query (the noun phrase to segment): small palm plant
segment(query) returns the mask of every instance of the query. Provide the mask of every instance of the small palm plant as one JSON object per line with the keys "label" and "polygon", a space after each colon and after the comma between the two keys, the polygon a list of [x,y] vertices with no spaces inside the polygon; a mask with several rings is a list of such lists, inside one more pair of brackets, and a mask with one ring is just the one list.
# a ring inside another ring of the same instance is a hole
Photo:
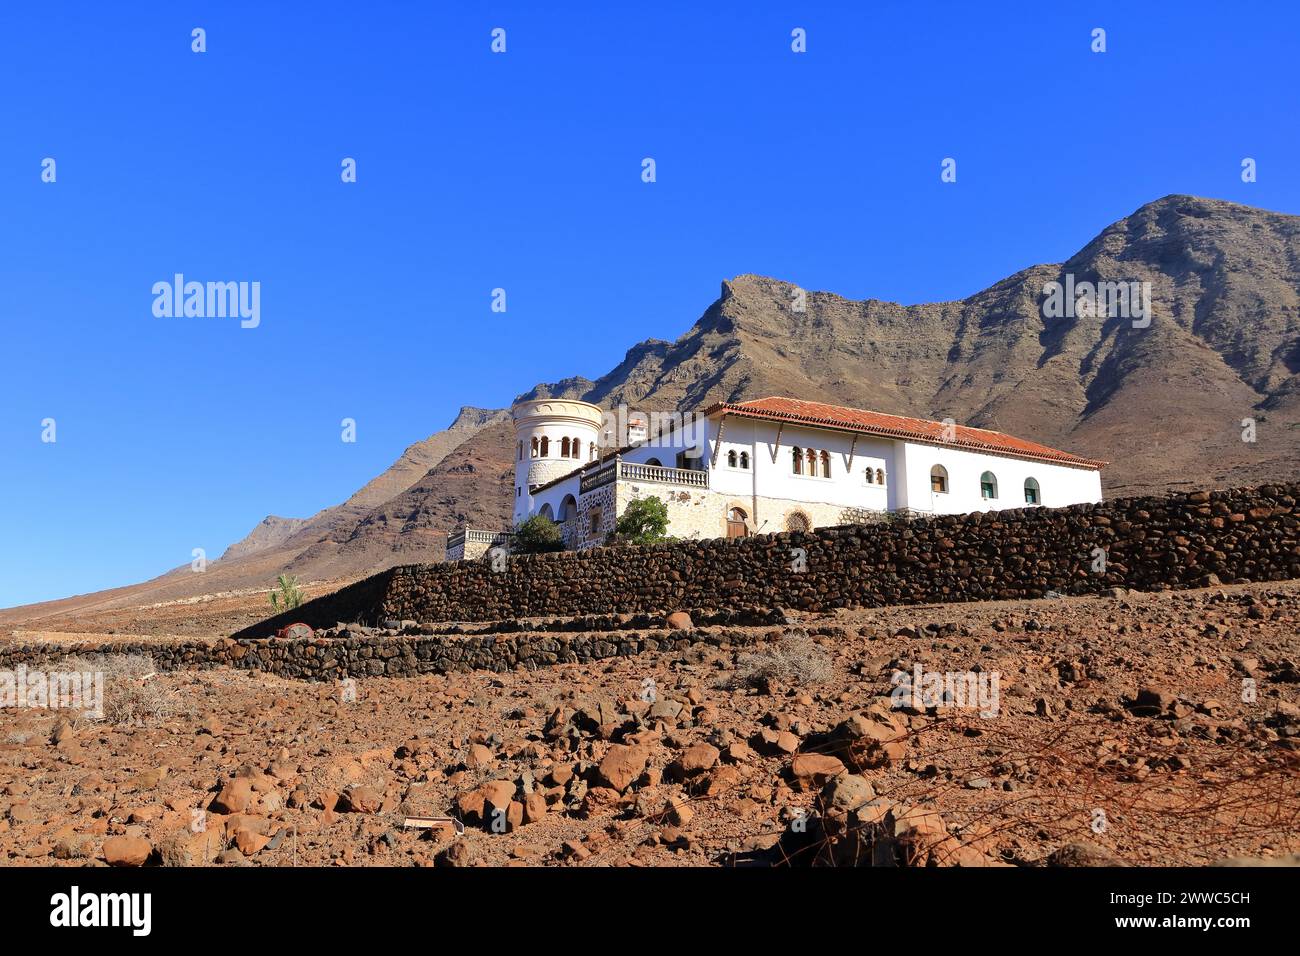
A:
{"label": "small palm plant", "polygon": [[285,574],[280,574],[277,579],[278,591],[270,592],[270,600],[274,609],[278,612],[297,608],[301,605],[305,597],[297,583],[296,577]]}

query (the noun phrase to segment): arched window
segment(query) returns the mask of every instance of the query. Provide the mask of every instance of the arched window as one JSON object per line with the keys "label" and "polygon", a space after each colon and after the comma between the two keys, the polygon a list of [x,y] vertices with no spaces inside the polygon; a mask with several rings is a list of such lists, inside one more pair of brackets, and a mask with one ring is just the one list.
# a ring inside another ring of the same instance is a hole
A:
{"label": "arched window", "polygon": [[820,452],[821,464],[821,471],[822,477],[831,478],[831,457],[828,451],[824,450]]}
{"label": "arched window", "polygon": [[810,529],[811,525],[809,518],[803,512],[795,511],[789,514],[786,519],[786,530],[793,532],[806,532]]}
{"label": "arched window", "polygon": [[735,468],[738,464],[738,456],[736,450],[729,450],[727,457],[727,462],[729,467]]}
{"label": "arched window", "polygon": [[570,457],[570,440],[567,436],[562,438],[561,443],[561,457],[566,458]]}
{"label": "arched window", "polygon": [[560,506],[559,519],[562,522],[567,522],[577,517],[577,505],[576,500],[573,495],[566,495]]}
{"label": "arched window", "polygon": [[589,460],[595,461],[597,455],[597,447],[595,442],[591,442],[589,446]]}
{"label": "arched window", "polygon": [[544,458],[549,457],[549,438],[545,436],[541,437],[540,452],[540,457]]}
{"label": "arched window", "polygon": [[1024,496],[1026,504],[1033,505],[1037,505],[1041,503],[1040,486],[1036,479],[1031,477],[1025,480],[1024,491]]}
{"label": "arched window", "polygon": [[878,468],[876,471],[876,483],[881,485],[885,485],[885,474],[884,469]]}
{"label": "arched window", "polygon": [[991,471],[986,471],[980,476],[981,493],[982,499],[991,500],[997,499],[998,495],[997,490],[997,481],[995,476]]}
{"label": "arched window", "polygon": [[522,441],[519,441],[517,451],[517,460],[522,460],[523,446]]}
{"label": "arched window", "polygon": [[579,459],[580,455],[581,443],[578,437],[571,438],[571,453],[570,457],[574,459]]}
{"label": "arched window", "polygon": [[944,494],[948,492],[948,474],[945,467],[939,465],[934,465],[930,472],[931,488],[933,493]]}
{"label": "arched window", "polygon": [[531,457],[535,458],[539,457],[539,440],[535,435],[531,440]]}
{"label": "arched window", "polygon": [[748,537],[747,514],[742,508],[734,507],[729,510],[727,520],[727,538]]}
{"label": "arched window", "polygon": [[798,447],[792,447],[792,470],[794,474],[799,475],[803,474],[802,463],[803,465],[803,457],[802,450]]}
{"label": "arched window", "polygon": [[662,467],[661,461],[657,458],[650,458],[646,463],[647,466]]}
{"label": "arched window", "polygon": [[750,456],[748,452],[741,452],[740,457],[740,468],[747,470],[750,468]]}
{"label": "arched window", "polygon": [[874,484],[874,469],[868,466],[865,470],[865,479],[867,484]]}

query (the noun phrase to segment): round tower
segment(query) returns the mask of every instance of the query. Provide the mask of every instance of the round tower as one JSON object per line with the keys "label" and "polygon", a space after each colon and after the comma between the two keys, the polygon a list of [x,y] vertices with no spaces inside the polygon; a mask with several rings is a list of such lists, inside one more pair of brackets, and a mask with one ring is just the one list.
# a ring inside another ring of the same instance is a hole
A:
{"label": "round tower", "polygon": [[518,523],[532,513],[531,493],[534,488],[570,472],[596,459],[604,413],[598,406],[582,401],[563,399],[540,399],[518,403],[512,409],[516,435],[516,450],[514,521]]}

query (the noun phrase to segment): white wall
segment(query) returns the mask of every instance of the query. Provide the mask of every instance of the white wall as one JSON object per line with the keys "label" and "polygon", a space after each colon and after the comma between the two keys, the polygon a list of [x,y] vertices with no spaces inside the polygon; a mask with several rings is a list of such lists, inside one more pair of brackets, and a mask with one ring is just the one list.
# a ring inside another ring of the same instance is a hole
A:
{"label": "white wall", "polygon": [[[1099,470],[1005,457],[958,448],[899,441],[903,461],[904,506],[920,512],[952,514],[1026,507],[1024,488],[1026,478],[1034,478],[1039,482],[1040,505],[1051,507],[1102,500]],[[940,464],[948,471],[948,493],[936,494],[931,492],[931,468]],[[982,499],[980,480],[984,471],[991,471],[997,479],[997,499]]]}
{"label": "white wall", "polygon": [[[716,438],[716,420],[711,422],[710,453],[717,447],[717,458],[710,477],[710,487],[722,493],[738,496],[749,495],[854,508],[885,510],[895,506],[893,493],[895,454],[893,441],[858,435],[855,447],[852,434],[787,425],[780,432],[779,446],[777,440],[779,425],[769,422],[728,418],[723,429],[720,443]],[[817,476],[795,473],[792,464],[792,449],[796,446],[803,450],[829,451],[831,458],[831,477],[821,477],[820,462]],[[751,471],[728,467],[728,452],[748,451],[751,457]],[[885,472],[885,484],[867,483],[865,474],[867,467]]]}

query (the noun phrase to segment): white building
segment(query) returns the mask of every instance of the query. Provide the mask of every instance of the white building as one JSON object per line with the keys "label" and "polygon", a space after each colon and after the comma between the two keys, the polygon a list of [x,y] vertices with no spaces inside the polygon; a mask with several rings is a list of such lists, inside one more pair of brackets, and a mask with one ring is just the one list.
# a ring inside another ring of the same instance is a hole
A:
{"label": "white building", "polygon": [[[731,537],[869,521],[889,512],[951,514],[1034,506],[1055,507],[1102,500],[1100,469],[1106,464],[994,431],[788,398],[772,397],[739,403],[719,403],[696,415],[617,415],[585,402],[547,399],[522,402],[513,409],[516,430],[515,523],[539,513],[560,523],[567,548],[578,549],[604,544],[630,500],[655,496],[667,504],[671,536],[683,538]],[[449,537],[448,559],[477,556],[499,532],[460,531]]]}

